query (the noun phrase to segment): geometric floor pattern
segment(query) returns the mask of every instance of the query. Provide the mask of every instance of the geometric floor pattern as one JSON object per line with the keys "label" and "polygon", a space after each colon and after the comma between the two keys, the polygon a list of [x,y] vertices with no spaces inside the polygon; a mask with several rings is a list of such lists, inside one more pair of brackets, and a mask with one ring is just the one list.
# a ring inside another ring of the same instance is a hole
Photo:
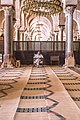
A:
{"label": "geometric floor pattern", "polygon": [[61,81],[68,92],[72,98],[78,106],[80,109],[80,76],[78,77],[75,76],[75,74],[73,74],[66,69],[68,68],[56,68],[56,69],[52,67],[52,69]]}
{"label": "geometric floor pattern", "polygon": [[80,74],[80,67],[69,67],[70,69]]}
{"label": "geometric floor pattern", "polygon": [[[40,105],[43,105],[36,108],[37,107],[27,107],[29,108],[24,107],[20,106],[22,107],[18,107],[16,112],[19,113],[19,112],[22,113],[26,113],[41,112],[39,113],[43,112],[47,112],[49,115],[50,113],[54,115],[61,120],[65,120],[65,117],[60,114],[59,113],[54,111],[55,110],[50,110],[55,107],[59,104],[59,102],[55,100],[50,98],[50,96],[54,94],[54,92],[48,89],[53,86],[49,83],[52,81],[48,80],[48,78],[47,74],[44,68],[39,68],[37,69],[34,67],[31,73],[31,75],[27,84],[24,89],[23,93],[21,97],[21,101],[20,102],[24,100],[27,101],[25,100],[29,100],[29,102],[32,102],[32,99],[34,104],[34,101],[39,100],[39,101],[41,100],[42,102],[42,104]],[[41,93],[39,92],[43,93],[43,95],[40,96],[36,95],[38,96],[33,95],[35,96],[27,96],[27,94],[25,94],[24,96],[24,92],[26,92],[26,90],[28,94],[28,90],[30,92],[34,92],[35,94],[35,91]],[[44,100],[48,100],[53,103],[49,106],[45,106],[43,103],[44,102],[46,101]],[[45,94],[44,93],[46,90],[47,94]]]}
{"label": "geometric floor pattern", "polygon": [[16,111],[16,109],[18,105],[20,98],[20,96],[27,81],[29,77],[29,73],[30,73],[32,67],[26,67],[28,68],[24,67],[20,67],[22,68],[9,68],[5,69],[7,68],[0,69],[0,120],[13,120],[14,115]]}
{"label": "geometric floor pattern", "polygon": [[14,84],[17,83],[17,79],[19,79],[19,77],[23,72],[23,70],[19,69],[21,70],[17,70],[17,72],[13,69],[6,69],[6,72],[5,69],[1,69],[0,72],[0,98],[2,98],[8,95],[8,90],[12,89]]}
{"label": "geometric floor pattern", "polygon": [[[55,85],[53,84],[57,83],[53,81],[57,80],[54,76],[53,74],[52,77],[53,75],[52,79],[48,73],[48,70],[46,70],[46,67],[36,68],[38,67],[33,67],[28,83],[26,85],[20,98],[20,101],[17,109],[16,112],[14,119],[15,120],[24,120],[22,119],[26,120],[26,117],[29,120],[35,120],[37,118],[39,120],[71,120],[71,117],[70,116],[65,117],[67,116],[63,113],[65,112],[60,112],[65,110],[66,110],[66,113],[68,110],[66,104],[63,110],[63,105],[61,105],[61,101],[64,101],[62,100],[57,99],[57,98],[59,94],[58,92],[58,95],[56,90],[55,92],[56,87],[54,90]],[[77,79],[77,78],[72,76],[71,74],[70,73],[71,79]],[[69,78],[69,74],[67,75],[66,73],[66,77],[67,79]],[[61,71],[56,71],[56,70],[55,69],[56,73],[60,72]],[[61,74],[60,78],[64,77]],[[79,120],[79,118],[77,118],[76,119],[77,120]],[[67,72],[64,69],[65,73]],[[61,94],[64,94],[62,91]],[[69,111],[74,111],[75,110],[71,110]],[[63,71],[61,68],[62,72],[63,74]],[[63,89],[59,91],[61,91],[64,89],[60,88]],[[76,120],[75,119],[74,117],[74,119],[72,120]],[[69,112],[67,114],[69,115]],[[56,95],[57,93],[57,97]],[[72,114],[71,112],[70,114]]]}
{"label": "geometric floor pattern", "polygon": [[[46,66],[37,68],[37,67],[28,66],[24,67],[26,66],[20,68],[6,69],[0,69],[0,120],[37,120],[35,119],[42,120],[80,120],[80,110],[72,99],[68,93],[73,91],[75,95],[76,92],[79,92],[80,83],[79,79],[79,75],[76,75],[69,71],[69,70],[58,67],[52,67]],[[79,101],[79,97],[80,95],[76,94],[79,96],[72,96],[75,98],[75,101]],[[73,86],[77,86],[77,88],[70,87]],[[64,88],[63,84],[68,87]],[[66,91],[67,89],[68,91],[68,92]]]}

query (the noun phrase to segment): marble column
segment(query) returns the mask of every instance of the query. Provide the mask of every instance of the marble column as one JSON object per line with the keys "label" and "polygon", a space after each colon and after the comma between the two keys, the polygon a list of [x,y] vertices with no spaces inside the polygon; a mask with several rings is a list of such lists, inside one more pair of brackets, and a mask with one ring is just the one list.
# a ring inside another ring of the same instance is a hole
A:
{"label": "marble column", "polygon": [[73,49],[73,14],[75,7],[76,6],[71,5],[73,6],[67,6],[66,9],[66,38],[65,51],[65,66],[70,67],[70,66],[74,66],[75,64],[74,56]]}
{"label": "marble column", "polygon": [[4,31],[4,51],[3,62],[2,67],[12,67],[11,62],[11,57],[12,55],[10,54],[13,54],[12,47],[13,33],[13,32],[12,28],[13,30],[12,26],[13,28],[12,21],[12,15],[11,17],[12,13],[12,7],[4,7],[4,14],[5,18]]}
{"label": "marble column", "polygon": [[58,41],[58,35],[59,31],[54,31],[55,37],[55,41]]}
{"label": "marble column", "polygon": [[20,47],[23,51],[24,49],[24,41],[23,43],[24,39],[24,31],[20,31],[20,41],[22,41],[20,45]]}
{"label": "marble column", "polygon": [[24,41],[23,35],[25,34],[21,31],[20,34],[20,41]]}
{"label": "marble column", "polygon": [[15,45],[16,50],[19,50],[20,48],[20,43],[19,45],[20,37],[20,27],[16,26],[15,30],[16,28],[16,35],[15,39],[16,37],[15,41],[18,41],[18,44]]}
{"label": "marble column", "polygon": [[52,41],[54,41],[55,40],[55,36],[53,32],[52,37]]}
{"label": "marble column", "polygon": [[60,41],[63,41],[63,33],[65,26],[66,25],[59,25],[60,31],[59,29],[60,35],[59,33],[60,37],[60,39],[59,37]]}
{"label": "marble column", "polygon": [[13,33],[14,21],[13,22],[14,18],[14,11],[11,7],[11,13],[10,11],[11,19],[11,41],[10,39],[11,43],[11,55],[13,59]]}
{"label": "marble column", "polygon": [[[59,41],[63,41],[63,33],[65,26],[66,25],[59,25]],[[64,44],[65,43],[61,42],[61,49],[64,50]]]}
{"label": "marble column", "polygon": [[55,39],[56,43],[55,41],[55,50],[58,50],[58,37],[59,31],[54,31]]}

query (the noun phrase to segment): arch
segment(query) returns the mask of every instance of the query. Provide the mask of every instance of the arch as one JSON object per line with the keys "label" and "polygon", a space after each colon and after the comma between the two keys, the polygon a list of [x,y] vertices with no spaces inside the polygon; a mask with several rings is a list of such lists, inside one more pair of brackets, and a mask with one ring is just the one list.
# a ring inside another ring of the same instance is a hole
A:
{"label": "arch", "polygon": [[80,34],[80,17],[79,19],[80,14],[80,10],[76,10],[74,11],[73,20],[75,20],[78,26],[78,30]]}
{"label": "arch", "polygon": [[77,20],[75,19],[73,19],[73,41],[76,41],[77,39],[78,31],[78,26],[79,28],[78,24],[79,25]]}
{"label": "arch", "polygon": [[77,19],[73,18],[73,19],[77,24],[79,28],[79,21],[78,23]]}
{"label": "arch", "polygon": [[1,8],[0,11],[1,13],[3,11],[4,12],[3,8],[2,10]]}
{"label": "arch", "polygon": [[[36,33],[37,35],[39,30],[42,32],[40,33],[42,38],[46,37],[46,40],[49,38],[52,27],[51,23],[46,17],[40,16],[41,17],[38,16],[36,17],[28,22],[30,22],[30,28],[31,36],[34,36],[32,38],[34,39],[36,35]],[[38,27],[38,25],[39,25],[39,26]]]}
{"label": "arch", "polygon": [[0,17],[1,15],[0,20],[0,37],[3,33],[4,27],[4,20],[5,22],[4,15],[4,10],[2,9],[0,9]]}
{"label": "arch", "polygon": [[46,23],[49,27],[51,31],[52,28],[51,23],[46,17],[39,16],[41,17],[37,16],[36,19],[35,17],[31,23],[31,25],[39,20],[40,21],[44,22],[45,25]]}

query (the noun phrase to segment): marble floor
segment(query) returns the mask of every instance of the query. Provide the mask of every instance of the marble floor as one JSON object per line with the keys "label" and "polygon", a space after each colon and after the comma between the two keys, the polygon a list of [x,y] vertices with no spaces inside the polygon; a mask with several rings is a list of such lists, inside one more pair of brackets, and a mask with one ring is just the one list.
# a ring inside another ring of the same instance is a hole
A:
{"label": "marble floor", "polygon": [[35,119],[42,120],[80,120],[80,75],[74,71],[68,68],[66,68],[55,66],[51,66],[39,67],[39,68],[31,66],[28,66],[26,67],[6,69],[0,69],[0,120],[37,120]]}

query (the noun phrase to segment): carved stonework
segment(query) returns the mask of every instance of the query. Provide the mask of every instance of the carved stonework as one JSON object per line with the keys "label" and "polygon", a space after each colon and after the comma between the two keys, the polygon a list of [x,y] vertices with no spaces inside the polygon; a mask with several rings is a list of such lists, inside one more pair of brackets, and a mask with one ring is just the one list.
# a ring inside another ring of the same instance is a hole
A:
{"label": "carved stonework", "polygon": [[66,9],[66,14],[71,14],[72,16],[75,8],[75,6],[71,5],[73,6],[67,6]]}
{"label": "carved stonework", "polygon": [[64,2],[65,6],[72,5],[77,5],[77,0],[64,0]]}
{"label": "carved stonework", "polygon": [[12,6],[8,6],[10,7],[7,6],[5,7],[3,7],[5,14],[6,15],[12,15],[13,11]]}

